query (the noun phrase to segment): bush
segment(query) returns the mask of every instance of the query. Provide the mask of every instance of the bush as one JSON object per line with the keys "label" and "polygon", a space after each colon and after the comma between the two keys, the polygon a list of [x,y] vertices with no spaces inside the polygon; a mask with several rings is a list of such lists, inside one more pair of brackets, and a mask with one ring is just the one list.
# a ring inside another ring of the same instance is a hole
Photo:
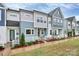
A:
{"label": "bush", "polygon": [[30,45],[29,46],[33,44],[33,42],[31,41],[26,43],[28,44],[26,45]]}
{"label": "bush", "polygon": [[20,40],[20,45],[23,46],[25,45],[25,37],[23,33],[22,34]]}

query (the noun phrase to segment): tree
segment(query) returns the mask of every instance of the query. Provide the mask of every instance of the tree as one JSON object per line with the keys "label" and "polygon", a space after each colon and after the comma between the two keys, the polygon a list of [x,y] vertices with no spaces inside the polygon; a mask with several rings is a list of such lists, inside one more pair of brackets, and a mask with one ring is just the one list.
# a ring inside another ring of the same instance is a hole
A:
{"label": "tree", "polygon": [[22,34],[20,40],[20,45],[23,46],[25,45],[25,37],[23,33]]}

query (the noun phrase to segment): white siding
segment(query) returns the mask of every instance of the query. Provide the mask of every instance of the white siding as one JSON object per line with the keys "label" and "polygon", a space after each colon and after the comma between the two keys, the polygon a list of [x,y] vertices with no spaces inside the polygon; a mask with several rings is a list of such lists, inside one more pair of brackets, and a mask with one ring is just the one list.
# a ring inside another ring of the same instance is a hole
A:
{"label": "white siding", "polygon": [[3,44],[7,43],[6,34],[6,27],[2,26],[0,26],[0,45],[5,45]]}
{"label": "white siding", "polygon": [[19,12],[13,11],[9,11],[8,9],[7,14],[7,20],[18,21],[19,21]]}
{"label": "white siding", "polygon": [[21,21],[26,21],[33,22],[33,14],[29,12],[20,12],[21,14]]}
{"label": "white siding", "polygon": [[[9,33],[10,30],[15,30],[15,40],[11,41],[14,43],[12,44],[18,44],[19,40],[19,27],[7,27],[7,41],[10,42],[10,33],[9,35],[10,31]],[[18,33],[18,34],[17,35],[17,33]]]}
{"label": "white siding", "polygon": [[51,23],[51,17],[48,17],[48,34],[46,35],[50,36],[50,30],[52,30]]}
{"label": "white siding", "polygon": [[[41,28],[47,28],[47,15],[37,12],[34,12],[34,27]],[[42,22],[43,20],[42,24],[41,22],[37,22],[37,18],[39,17],[42,17]],[[46,22],[45,24],[44,22],[45,20]]]}

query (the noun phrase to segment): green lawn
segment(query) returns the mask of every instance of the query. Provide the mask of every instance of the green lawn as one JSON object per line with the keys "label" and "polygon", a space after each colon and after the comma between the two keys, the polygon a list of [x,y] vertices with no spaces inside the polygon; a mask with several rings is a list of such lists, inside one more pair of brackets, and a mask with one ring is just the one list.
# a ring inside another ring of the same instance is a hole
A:
{"label": "green lawn", "polygon": [[16,56],[79,56],[79,40],[77,39],[75,40],[70,40],[62,43],[56,44],[52,45],[54,44],[47,46],[37,49],[33,50],[29,52],[27,52],[16,54]]}

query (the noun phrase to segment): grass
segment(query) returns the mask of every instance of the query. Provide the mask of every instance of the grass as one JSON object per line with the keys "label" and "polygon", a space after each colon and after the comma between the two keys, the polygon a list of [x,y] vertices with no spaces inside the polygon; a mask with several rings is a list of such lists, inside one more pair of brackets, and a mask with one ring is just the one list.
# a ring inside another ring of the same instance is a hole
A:
{"label": "grass", "polygon": [[42,47],[38,49],[37,49],[27,52],[16,54],[16,56],[79,56],[79,40],[77,39],[73,39],[75,40],[68,40],[68,41],[56,44],[52,45],[54,44],[48,46]]}

